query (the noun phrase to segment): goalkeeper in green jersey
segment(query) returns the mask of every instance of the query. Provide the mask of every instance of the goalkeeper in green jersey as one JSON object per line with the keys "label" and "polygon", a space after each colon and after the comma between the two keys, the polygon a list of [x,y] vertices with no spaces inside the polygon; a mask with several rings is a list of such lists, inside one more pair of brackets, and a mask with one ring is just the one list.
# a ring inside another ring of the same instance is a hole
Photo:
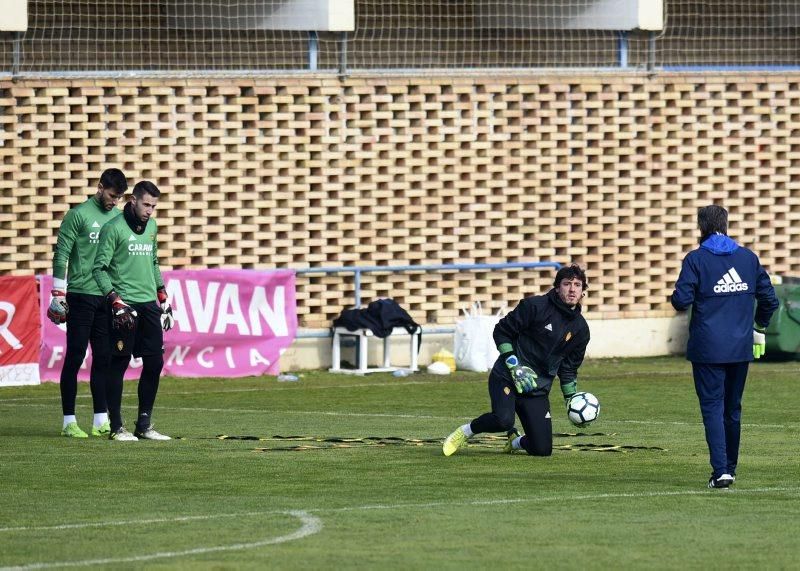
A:
{"label": "goalkeeper in green jersey", "polygon": [[91,435],[104,436],[110,433],[106,401],[106,386],[108,373],[109,349],[108,343],[109,323],[105,300],[92,275],[92,267],[101,227],[120,214],[117,204],[128,188],[126,178],[119,169],[111,168],[102,172],[96,193],[83,203],[69,210],[64,217],[60,226],[53,258],[53,286],[47,317],[57,325],[66,323],[66,350],[60,377],[60,387],[63,417],[62,436],[85,439],[89,435],[78,426],[75,412],[78,372],[86,355],[87,347],[91,342],[92,354],[90,386],[93,402],[94,416]]}
{"label": "goalkeeper in green jersey", "polygon": [[[93,267],[93,276],[108,304],[111,316],[111,346],[110,371],[107,395],[112,440],[131,441],[140,439],[169,441],[170,437],[155,431],[151,423],[153,409],[163,365],[163,333],[173,326],[172,310],[167,297],[157,258],[157,225],[152,216],[161,193],[153,182],[141,181],[133,187],[131,200],[124,207],[123,214],[102,227]],[[133,435],[124,428],[121,412],[124,374],[128,367],[131,355],[142,358],[142,369],[138,387],[139,407],[135,430]]]}

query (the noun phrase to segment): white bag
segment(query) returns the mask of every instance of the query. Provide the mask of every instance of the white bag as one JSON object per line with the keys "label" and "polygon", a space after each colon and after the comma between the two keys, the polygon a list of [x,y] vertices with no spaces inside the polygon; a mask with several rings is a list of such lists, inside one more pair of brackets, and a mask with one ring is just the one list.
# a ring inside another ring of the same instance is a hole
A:
{"label": "white bag", "polygon": [[484,315],[480,302],[474,302],[471,306],[469,311],[462,309],[465,315],[465,319],[456,323],[454,342],[454,351],[457,370],[466,370],[480,372],[485,372],[492,368],[499,354],[493,339],[494,328],[505,312],[504,304],[495,315]]}

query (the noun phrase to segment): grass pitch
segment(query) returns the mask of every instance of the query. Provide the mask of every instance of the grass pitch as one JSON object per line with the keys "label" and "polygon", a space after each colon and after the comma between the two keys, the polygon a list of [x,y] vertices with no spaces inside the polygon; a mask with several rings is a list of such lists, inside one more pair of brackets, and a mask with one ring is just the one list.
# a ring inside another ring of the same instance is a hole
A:
{"label": "grass pitch", "polygon": [[[488,410],[486,375],[461,373],[445,378],[419,374],[401,378],[378,374],[360,378],[313,371],[294,383],[279,383],[272,377],[235,380],[162,380],[154,417],[156,429],[179,438],[170,442],[113,442],[103,439],[73,440],[58,436],[61,424],[58,385],[0,389],[0,568],[37,569],[67,567],[202,569],[477,569],[481,568],[630,569],[796,569],[798,549],[800,420],[797,412],[798,362],[753,364],[744,399],[742,450],[735,488],[729,491],[705,489],[710,470],[689,364],[680,358],[589,361],[582,367],[579,389],[596,393],[602,404],[601,419],[578,436],[557,436],[551,459],[501,454],[503,439],[484,439],[447,459],[441,455],[441,440],[457,426]],[[78,418],[83,429],[90,429],[91,407],[87,385],[79,387]],[[126,383],[124,411],[130,428],[135,414],[136,382]],[[576,433],[554,398],[554,432]]]}

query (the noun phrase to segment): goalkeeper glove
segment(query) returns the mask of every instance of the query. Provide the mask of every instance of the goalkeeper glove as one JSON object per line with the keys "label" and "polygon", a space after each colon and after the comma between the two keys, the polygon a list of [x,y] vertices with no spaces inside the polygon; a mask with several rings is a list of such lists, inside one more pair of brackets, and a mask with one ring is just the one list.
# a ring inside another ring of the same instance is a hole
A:
{"label": "goalkeeper glove", "polygon": [[765,355],[766,349],[766,341],[765,332],[766,328],[758,325],[754,323],[753,338],[753,356],[755,360]]}
{"label": "goalkeeper glove", "polygon": [[117,330],[133,330],[138,316],[137,312],[124,302],[116,292],[113,291],[108,294],[106,298],[111,307],[112,321],[112,327]]}
{"label": "goalkeeper glove", "polygon": [[164,331],[169,331],[174,325],[174,319],[172,310],[165,287],[161,286],[157,291],[158,302],[162,311],[161,320],[162,327]]}
{"label": "goalkeeper glove", "polygon": [[523,394],[530,393],[538,387],[536,380],[538,375],[529,367],[522,365],[516,355],[512,354],[505,359],[505,363],[510,371],[516,389],[518,393]]}
{"label": "goalkeeper glove", "polygon": [[64,291],[56,289],[51,291],[52,299],[47,311],[47,317],[56,325],[62,324],[66,322],[69,309],[66,300]]}
{"label": "goalkeeper glove", "polygon": [[568,408],[571,400],[577,393],[577,381],[573,379],[573,381],[561,384],[560,386],[566,407]]}

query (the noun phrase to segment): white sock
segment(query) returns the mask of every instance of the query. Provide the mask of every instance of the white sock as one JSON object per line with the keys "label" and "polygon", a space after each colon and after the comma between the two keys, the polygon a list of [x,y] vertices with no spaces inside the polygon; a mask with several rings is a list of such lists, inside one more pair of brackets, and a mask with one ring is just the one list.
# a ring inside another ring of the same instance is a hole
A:
{"label": "white sock", "polygon": [[465,433],[467,437],[471,437],[474,435],[469,422],[461,427],[463,432]]}
{"label": "white sock", "polygon": [[75,415],[64,415],[63,420],[63,424],[62,428],[66,428],[67,425],[73,422],[77,422],[76,417]]}
{"label": "white sock", "polygon": [[93,420],[93,427],[100,427],[108,421],[108,415],[105,411],[104,413],[95,413]]}
{"label": "white sock", "polygon": [[521,442],[521,440],[522,436],[520,436],[515,438],[512,442],[512,449],[518,449],[516,450],[522,449]]}

